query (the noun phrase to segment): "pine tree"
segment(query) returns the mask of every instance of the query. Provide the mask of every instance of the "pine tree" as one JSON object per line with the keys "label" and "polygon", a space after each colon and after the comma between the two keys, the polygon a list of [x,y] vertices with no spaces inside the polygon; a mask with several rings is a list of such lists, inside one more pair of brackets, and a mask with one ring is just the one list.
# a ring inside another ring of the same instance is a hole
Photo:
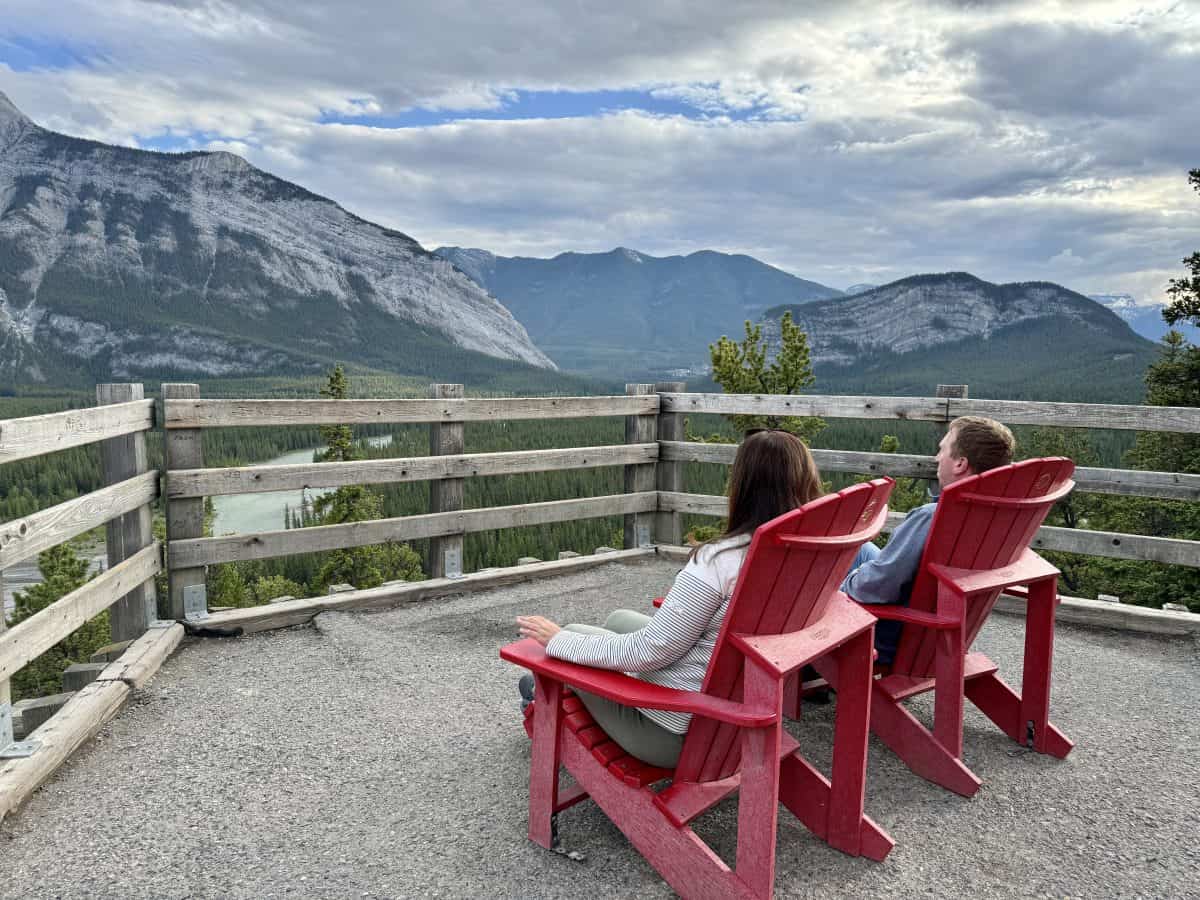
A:
{"label": "pine tree", "polygon": [[[91,653],[110,642],[111,636],[108,611],[104,611],[89,621],[16,673],[11,680],[15,700],[61,692],[62,671],[72,663],[88,661]],[[79,558],[70,544],[61,544],[38,554],[38,565],[43,581],[15,594],[15,608],[10,624],[15,625],[31,617],[89,581],[88,560]]]}
{"label": "pine tree", "polygon": [[[786,312],[780,322],[780,346],[773,359],[768,363],[769,349],[763,338],[763,326],[745,321],[745,338],[739,343],[722,336],[717,343],[709,345],[713,380],[728,393],[747,394],[796,394],[814,382],[807,336],[801,327],[793,322],[791,312]],[[727,415],[728,419],[740,434],[751,428],[770,428],[788,431],[798,436],[807,443],[826,427],[824,421],[816,417],[765,415]]]}

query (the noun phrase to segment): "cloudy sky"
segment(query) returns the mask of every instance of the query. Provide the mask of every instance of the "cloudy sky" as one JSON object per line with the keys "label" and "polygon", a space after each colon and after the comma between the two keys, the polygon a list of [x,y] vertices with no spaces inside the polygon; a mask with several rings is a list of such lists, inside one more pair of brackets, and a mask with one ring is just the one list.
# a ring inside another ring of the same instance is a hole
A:
{"label": "cloudy sky", "polygon": [[1130,292],[1143,302],[1161,301],[1165,279],[1182,274],[1181,258],[1200,247],[1200,199],[1187,186],[1186,172],[1200,162],[1200,2],[769,2],[765,0],[606,0],[605,4],[543,0],[336,3],[307,0],[50,0],[0,0],[0,90],[36,122],[61,132],[151,149],[223,148],[335,200],[355,213],[410,234],[427,247],[454,244],[531,257],[626,246],[658,256],[708,248],[745,253],[837,288],[928,271],[967,270],[992,281],[1053,280],[1084,292]]}

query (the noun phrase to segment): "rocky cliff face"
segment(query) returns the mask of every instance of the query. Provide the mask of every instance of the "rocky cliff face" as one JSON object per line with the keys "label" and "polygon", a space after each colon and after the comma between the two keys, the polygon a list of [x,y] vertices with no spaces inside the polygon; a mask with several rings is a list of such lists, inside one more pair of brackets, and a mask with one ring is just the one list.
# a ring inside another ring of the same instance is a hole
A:
{"label": "rocky cliff face", "polygon": [[1146,344],[1118,316],[1094,301],[1058,285],[1043,282],[999,285],[991,284],[966,273],[915,276],[841,299],[771,309],[764,318],[766,334],[778,338],[778,320],[787,309],[808,335],[814,364],[850,365],[882,353],[893,355],[929,350],[967,340],[986,340],[1017,325],[1055,322],[1055,326],[1075,330],[1077,337],[1063,346],[1064,359],[1077,352],[1085,352],[1089,340],[1103,335],[1106,342],[1127,343],[1131,349],[1143,350]]}
{"label": "rocky cliff face", "polygon": [[542,367],[554,367],[504,306],[451,264],[425,251],[408,236],[359,219],[329,200],[269,174],[228,153],[163,154],[105,145],[52,133],[29,121],[0,93],[0,376],[20,380],[46,377],[46,369],[74,365],[124,378],[146,371],[233,375],[287,368],[320,368],[333,358],[402,372],[430,370],[430,361],[457,352],[476,353]]}

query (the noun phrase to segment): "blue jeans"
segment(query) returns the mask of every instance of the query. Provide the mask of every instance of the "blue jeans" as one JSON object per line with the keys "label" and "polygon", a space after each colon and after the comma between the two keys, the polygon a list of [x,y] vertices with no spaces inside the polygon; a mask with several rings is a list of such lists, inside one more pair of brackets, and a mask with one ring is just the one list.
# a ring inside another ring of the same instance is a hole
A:
{"label": "blue jeans", "polygon": [[[887,665],[893,661],[897,647],[903,623],[881,619],[876,621],[874,643],[878,656],[877,663]],[[871,542],[866,542],[860,548],[850,569],[851,573],[865,563],[874,560],[881,552],[880,548]],[[901,598],[897,598],[896,602],[901,602]]]}

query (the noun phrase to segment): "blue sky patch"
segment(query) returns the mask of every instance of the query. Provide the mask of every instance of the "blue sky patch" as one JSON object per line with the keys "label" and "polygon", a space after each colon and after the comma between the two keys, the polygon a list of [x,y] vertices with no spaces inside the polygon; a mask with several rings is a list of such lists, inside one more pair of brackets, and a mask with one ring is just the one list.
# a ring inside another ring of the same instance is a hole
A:
{"label": "blue sky patch", "polygon": [[[331,112],[323,114],[318,121],[322,124],[349,124],[385,128],[413,128],[434,126],[464,120],[497,120],[583,118],[625,110],[636,110],[656,115],[682,116],[695,119],[711,118],[712,114],[678,98],[653,96],[649,91],[633,90],[606,90],[582,92],[566,91],[535,91],[515,90],[505,95],[499,107],[490,109],[462,110],[415,108],[393,115],[355,115]],[[758,107],[725,114],[731,119],[742,120],[761,115],[763,110]]]}
{"label": "blue sky patch", "polygon": [[25,36],[0,35],[0,61],[14,71],[59,70],[83,66],[99,52],[96,48],[72,44],[59,40]]}

